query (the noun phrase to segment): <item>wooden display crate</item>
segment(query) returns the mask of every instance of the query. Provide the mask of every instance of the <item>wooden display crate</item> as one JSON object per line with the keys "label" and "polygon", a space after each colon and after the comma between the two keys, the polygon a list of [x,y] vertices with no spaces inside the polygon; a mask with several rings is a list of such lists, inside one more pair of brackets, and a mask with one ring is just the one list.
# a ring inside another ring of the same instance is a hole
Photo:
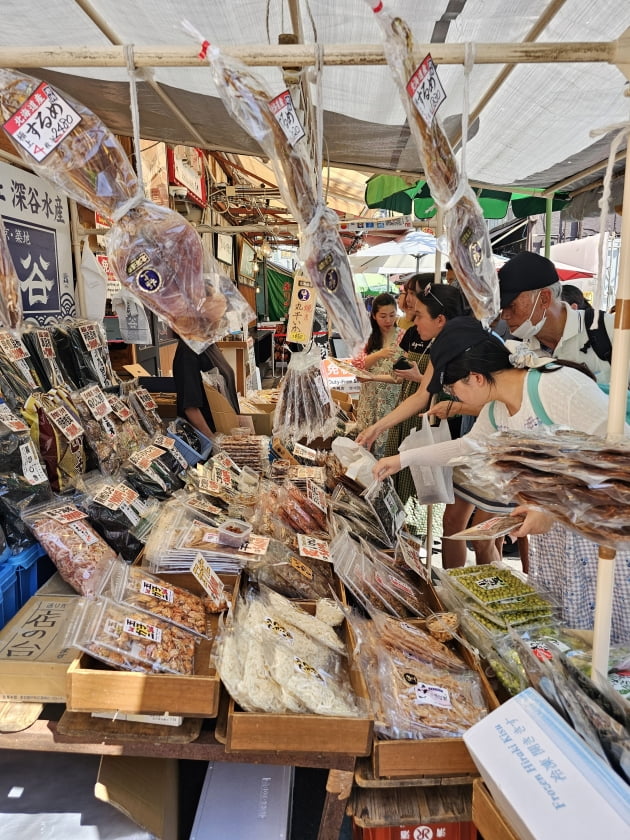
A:
{"label": "wooden display crate", "polygon": [[[239,751],[271,751],[279,750],[320,753],[324,752],[362,756],[369,756],[372,744],[373,720],[366,683],[360,670],[351,664],[349,675],[354,694],[365,704],[365,717],[350,717],[287,713],[283,714],[253,713],[243,711],[230,697],[227,713],[226,742],[226,752]],[[349,626],[344,622],[347,650],[353,650],[354,642]],[[314,611],[314,604],[310,602],[299,602],[302,608]]]}
{"label": "wooden display crate", "polygon": [[[414,778],[424,776],[472,775],[478,776],[477,769],[462,738],[429,738],[421,740],[386,740],[375,737],[372,752],[373,771],[375,777],[390,778]],[[455,649],[465,662],[479,675],[485,701],[490,711],[498,707],[499,702],[486,676],[473,655],[468,649],[454,642]],[[444,608],[432,585],[424,580],[419,580],[418,585],[424,600],[434,612],[442,612]]]}
{"label": "wooden display crate", "polygon": [[479,833],[483,836],[483,840],[520,840],[519,835],[515,832],[499,809],[482,779],[478,778],[473,782],[472,807],[472,820]]}
{"label": "wooden display crate", "polygon": [[[220,683],[219,676],[210,662],[213,641],[218,625],[218,616],[210,616],[209,621],[213,638],[199,642],[195,656],[195,671],[194,675],[149,674],[141,672],[115,670],[82,652],[74,661],[67,670],[67,709],[74,712],[92,712],[115,711],[136,714],[157,714],[166,712],[175,715],[210,718],[216,717],[219,705]],[[191,574],[173,574],[160,576],[176,585],[184,587],[197,594],[202,594],[202,589]],[[220,575],[227,585],[238,587],[238,577]]]}

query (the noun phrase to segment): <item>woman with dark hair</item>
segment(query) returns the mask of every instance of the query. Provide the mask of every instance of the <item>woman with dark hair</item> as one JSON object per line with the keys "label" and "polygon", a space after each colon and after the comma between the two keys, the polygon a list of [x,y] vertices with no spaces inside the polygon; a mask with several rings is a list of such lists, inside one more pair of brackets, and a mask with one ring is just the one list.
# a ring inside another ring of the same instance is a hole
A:
{"label": "woman with dark hair", "polygon": [[[475,440],[485,438],[496,430],[530,430],[552,424],[594,435],[606,435],[608,399],[583,367],[551,358],[541,359],[522,347],[515,352],[472,318],[464,317],[451,320],[435,342],[432,352],[434,372],[429,388],[433,392],[445,389],[459,400],[478,410],[479,416],[472,430],[460,439],[409,451],[380,460],[374,468],[374,478],[382,479],[409,465],[446,465],[451,459],[465,456],[473,450]],[[539,512],[516,508],[527,514],[524,523],[512,533],[517,537],[531,536],[529,574],[536,585],[547,591],[562,604],[563,618],[571,627],[592,627],[597,567],[598,546]],[[620,550],[617,554],[612,630],[615,641],[630,640],[630,552]]]}
{"label": "woman with dark hair", "polygon": [[[364,349],[359,356],[352,360],[354,366],[366,372],[366,379],[362,381],[357,410],[357,422],[360,429],[370,426],[376,418],[389,411],[397,402],[401,387],[392,377],[393,362],[403,354],[398,345],[405,331],[397,327],[397,309],[395,297],[388,293],[382,293],[374,298],[370,315],[372,330]],[[378,458],[384,453],[385,437],[376,441],[375,453]]]}

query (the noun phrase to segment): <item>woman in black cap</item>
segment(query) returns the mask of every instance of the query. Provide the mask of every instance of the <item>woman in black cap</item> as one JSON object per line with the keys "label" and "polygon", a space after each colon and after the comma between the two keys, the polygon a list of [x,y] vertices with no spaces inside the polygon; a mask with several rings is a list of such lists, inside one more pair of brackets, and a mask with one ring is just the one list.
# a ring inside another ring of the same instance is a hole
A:
{"label": "woman in black cap", "polygon": [[[537,356],[523,348],[515,352],[473,319],[465,317],[451,320],[436,340],[432,354],[434,374],[429,390],[445,389],[458,399],[479,409],[479,416],[472,430],[459,439],[405,452],[379,461],[373,469],[375,478],[382,479],[412,465],[428,466],[443,465],[455,458],[465,456],[475,449],[474,440],[486,438],[497,430],[529,431],[547,425],[555,425],[594,435],[606,435],[608,399],[585,369],[574,364]],[[562,604],[563,618],[572,627],[592,627],[598,546],[539,512],[527,510],[523,524],[512,532],[517,538],[532,534],[530,574],[535,584],[547,591]],[[615,641],[630,640],[630,551],[618,551],[617,556],[612,631]]]}

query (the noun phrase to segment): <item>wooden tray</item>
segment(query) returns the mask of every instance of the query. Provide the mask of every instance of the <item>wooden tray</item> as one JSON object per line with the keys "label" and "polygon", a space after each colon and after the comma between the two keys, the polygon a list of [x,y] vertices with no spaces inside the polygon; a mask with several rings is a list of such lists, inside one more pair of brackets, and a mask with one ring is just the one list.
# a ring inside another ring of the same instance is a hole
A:
{"label": "wooden tray", "polygon": [[484,840],[520,840],[519,836],[512,828],[496,804],[482,779],[478,778],[473,784],[472,807],[472,820],[479,833],[483,835]]}
{"label": "wooden tray", "polygon": [[65,711],[59,721],[57,729],[63,736],[92,739],[97,738],[133,741],[149,739],[154,742],[181,744],[190,743],[198,738],[201,731],[202,723],[201,719],[187,718],[178,726],[143,723],[121,720],[113,720],[101,718],[95,718],[86,713],[76,713]]}

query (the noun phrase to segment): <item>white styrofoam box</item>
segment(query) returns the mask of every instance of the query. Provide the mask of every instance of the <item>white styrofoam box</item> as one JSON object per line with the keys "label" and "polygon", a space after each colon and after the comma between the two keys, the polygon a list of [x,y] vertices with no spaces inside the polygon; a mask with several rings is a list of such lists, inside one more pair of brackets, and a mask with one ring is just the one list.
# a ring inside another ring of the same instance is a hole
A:
{"label": "white styrofoam box", "polygon": [[224,840],[228,838],[254,838],[258,840],[285,840],[289,838],[293,781],[293,768],[286,766],[217,762],[209,763],[191,835],[189,840]]}
{"label": "white styrofoam box", "polygon": [[592,752],[575,732],[534,689],[530,688],[508,701],[472,727],[463,735],[466,746],[496,802],[519,836],[525,840],[557,840],[564,837],[574,840],[591,840],[602,837],[630,837],[630,787],[600,758]]}

